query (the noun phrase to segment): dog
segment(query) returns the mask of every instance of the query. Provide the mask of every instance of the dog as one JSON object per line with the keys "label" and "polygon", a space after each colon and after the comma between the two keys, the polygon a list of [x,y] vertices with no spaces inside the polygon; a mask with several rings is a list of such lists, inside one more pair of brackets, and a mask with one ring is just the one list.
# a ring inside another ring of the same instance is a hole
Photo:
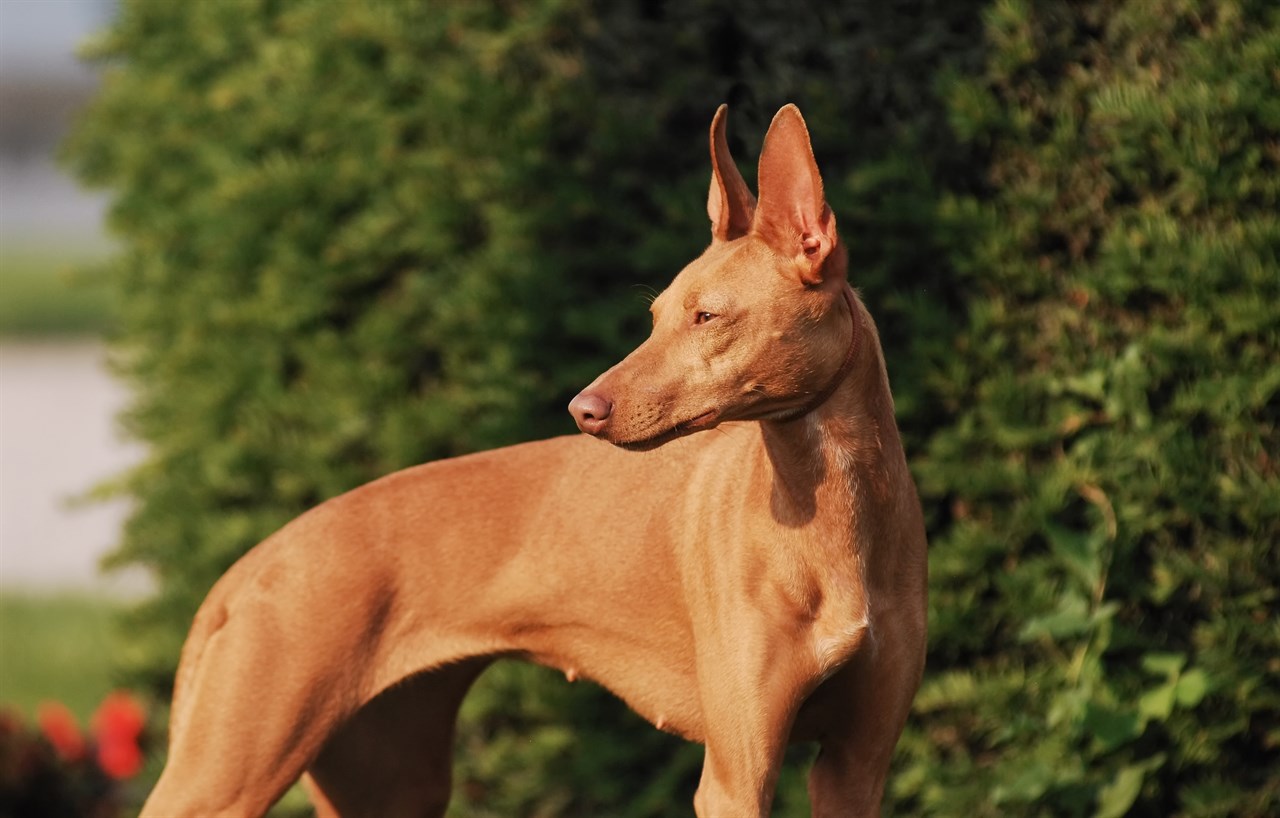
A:
{"label": "dog", "polygon": [[303,774],[320,816],[443,816],[449,798],[451,748],[457,710],[472,681],[496,658],[519,657],[600,683],[661,729],[705,745],[705,759],[693,806],[699,818],[757,818],[768,815],[785,749],[791,742],[816,742],[820,749],[807,779],[814,817],[878,816],[892,754],[922,676],[926,642],[926,540],[919,500],[905,460],[877,331],[862,301],[847,283],[847,262],[800,111],[788,104],[772,120],[760,155],[757,203],[729,154],[722,105],[711,125],[710,245],[652,302],[653,332],[638,348],[572,399],[569,409],[583,433],[411,467],[322,503],[252,549],[216,583],[196,615],[176,676],[167,766],[142,811],[143,818],[261,816]]}

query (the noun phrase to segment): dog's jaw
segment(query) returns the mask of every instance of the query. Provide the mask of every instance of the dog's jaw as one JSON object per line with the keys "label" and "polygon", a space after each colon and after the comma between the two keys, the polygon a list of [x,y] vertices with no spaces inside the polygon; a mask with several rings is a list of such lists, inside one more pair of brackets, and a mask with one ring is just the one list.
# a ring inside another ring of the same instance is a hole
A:
{"label": "dog's jaw", "polygon": [[630,451],[650,451],[672,440],[701,431],[713,428],[718,425],[721,419],[717,410],[713,409],[693,418],[676,424],[672,427],[652,436],[631,440],[611,441],[615,446]]}

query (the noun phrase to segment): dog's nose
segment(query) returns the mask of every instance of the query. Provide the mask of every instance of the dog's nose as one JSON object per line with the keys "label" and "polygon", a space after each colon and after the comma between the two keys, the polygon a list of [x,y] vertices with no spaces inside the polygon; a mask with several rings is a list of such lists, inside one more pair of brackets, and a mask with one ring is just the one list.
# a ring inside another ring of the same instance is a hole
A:
{"label": "dog's nose", "polygon": [[569,404],[569,411],[574,418],[579,428],[583,432],[594,436],[599,434],[606,426],[612,410],[612,403],[599,395],[587,392],[583,392],[577,395]]}

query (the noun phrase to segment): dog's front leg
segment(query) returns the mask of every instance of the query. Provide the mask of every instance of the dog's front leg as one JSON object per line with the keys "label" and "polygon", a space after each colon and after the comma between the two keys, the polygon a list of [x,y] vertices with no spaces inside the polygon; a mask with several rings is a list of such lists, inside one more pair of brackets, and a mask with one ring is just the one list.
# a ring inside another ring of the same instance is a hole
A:
{"label": "dog's front leg", "polygon": [[799,704],[808,691],[806,679],[812,679],[817,671],[811,653],[805,654],[800,645],[806,642],[770,629],[766,623],[754,623],[749,626],[731,629],[735,642],[699,649],[699,680],[705,723],[706,756],[694,804],[698,818],[762,818],[769,814],[781,763]]}
{"label": "dog's front leg", "polygon": [[875,641],[864,644],[848,663],[813,695],[799,718],[817,722],[820,750],[809,775],[809,791],[813,818],[870,818],[881,814],[881,801],[895,747],[905,723],[922,674],[925,642],[923,625],[906,618],[884,624]]}
{"label": "dog's front leg", "polygon": [[769,814],[785,742],[763,737],[755,746],[748,746],[740,737],[736,740],[730,737],[726,731],[719,731],[720,737],[714,741],[708,740],[701,778],[694,800],[695,813],[700,818],[762,818]]}

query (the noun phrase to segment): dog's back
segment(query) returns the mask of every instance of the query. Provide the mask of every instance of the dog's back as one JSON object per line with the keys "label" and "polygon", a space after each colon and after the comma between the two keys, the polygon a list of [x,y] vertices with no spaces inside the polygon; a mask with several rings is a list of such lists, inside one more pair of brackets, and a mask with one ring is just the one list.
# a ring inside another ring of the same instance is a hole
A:
{"label": "dog's back", "polygon": [[456,710],[472,681],[495,657],[518,656],[601,682],[659,727],[707,744],[707,756],[694,808],[702,816],[766,816],[784,749],[791,740],[817,741],[822,747],[809,781],[816,816],[877,815],[890,758],[922,672],[925,634],[925,545],[919,505],[904,459],[875,325],[845,279],[846,264],[798,110],[788,106],[772,124],[761,159],[758,205],[728,157],[721,109],[712,127],[711,244],[653,304],[654,330],[648,341],[577,396],[570,408],[587,437],[559,438],[407,469],[335,498],[297,519],[254,550],[215,587],[197,618],[179,670],[169,764],[143,815],[259,815],[307,768],[321,815],[442,816],[449,796],[449,754]]}

